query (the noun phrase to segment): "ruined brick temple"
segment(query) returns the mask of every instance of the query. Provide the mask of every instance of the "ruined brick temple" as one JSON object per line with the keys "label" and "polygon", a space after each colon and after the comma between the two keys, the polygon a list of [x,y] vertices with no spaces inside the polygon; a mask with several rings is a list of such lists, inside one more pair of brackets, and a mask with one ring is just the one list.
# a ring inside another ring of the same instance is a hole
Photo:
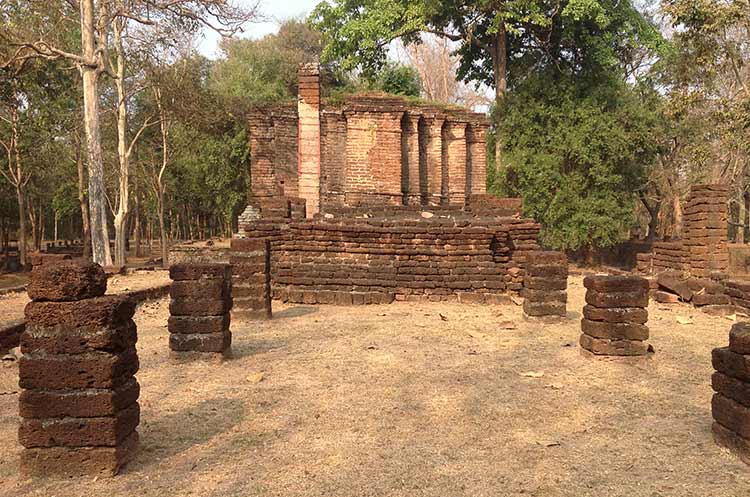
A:
{"label": "ruined brick temple", "polygon": [[520,199],[501,199],[486,194],[486,135],[489,125],[486,116],[453,106],[418,102],[395,96],[379,94],[354,95],[335,102],[322,99],[318,65],[301,67],[298,104],[255,107],[248,116],[251,185],[247,210],[240,216],[237,237],[270,244],[271,292],[274,298],[300,303],[363,304],[407,300],[455,300],[479,302],[496,301],[522,289],[526,254],[540,248],[537,242],[540,227],[533,219],[522,219]]}

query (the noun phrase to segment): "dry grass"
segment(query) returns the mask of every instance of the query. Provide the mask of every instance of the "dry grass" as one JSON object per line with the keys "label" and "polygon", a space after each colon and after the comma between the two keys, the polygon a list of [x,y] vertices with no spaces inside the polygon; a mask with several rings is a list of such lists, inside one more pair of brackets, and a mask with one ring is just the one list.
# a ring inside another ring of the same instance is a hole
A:
{"label": "dry grass", "polygon": [[[652,305],[650,325],[656,354],[648,359],[598,359],[583,355],[576,344],[579,333],[577,312],[565,323],[552,325],[523,321],[520,308],[445,304],[402,304],[361,307],[277,307],[273,322],[234,324],[234,359],[221,364],[195,363],[176,365],[167,360],[166,301],[144,305],[137,315],[142,392],[141,453],[122,475],[112,479],[53,482],[19,480],[16,394],[0,395],[0,495],[77,496],[445,496],[747,496],[750,491],[750,473],[745,465],[714,445],[710,432],[710,349],[726,343],[730,322],[680,306],[663,311]],[[584,302],[580,276],[571,278],[569,310],[580,310]],[[0,392],[16,391],[16,365],[0,369]],[[683,327],[675,322],[677,314],[694,315],[695,324]],[[502,321],[513,321],[517,329],[499,329]],[[545,373],[540,377],[523,376],[528,372]]]}

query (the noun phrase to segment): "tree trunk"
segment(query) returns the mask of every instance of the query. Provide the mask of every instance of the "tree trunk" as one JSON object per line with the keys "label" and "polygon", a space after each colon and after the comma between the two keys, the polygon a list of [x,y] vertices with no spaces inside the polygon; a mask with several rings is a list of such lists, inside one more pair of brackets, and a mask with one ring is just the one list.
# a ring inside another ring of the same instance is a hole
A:
{"label": "tree trunk", "polygon": [[81,212],[82,230],[83,252],[83,257],[86,261],[91,259],[91,243],[89,223],[89,216],[88,203],[86,198],[85,183],[85,166],[81,149],[81,145],[79,142],[79,148],[76,155],[78,178],[78,199]]}
{"label": "tree trunk", "polygon": [[673,198],[674,220],[674,233],[676,238],[681,238],[682,232],[682,208],[680,196],[677,193]]}
{"label": "tree trunk", "polygon": [[750,226],[750,192],[746,191],[743,193],[742,204],[744,207],[744,216],[741,221],[742,225],[743,240],[747,240],[747,235],[746,231]]}
{"label": "tree trunk", "polygon": [[648,227],[648,231],[646,239],[647,241],[652,242],[656,240],[658,219],[659,214],[661,207],[661,201],[656,201],[654,206],[650,205],[643,192],[639,192],[639,197],[643,205],[647,211],[650,217]]}
{"label": "tree trunk", "polygon": [[135,186],[135,194],[134,225],[134,232],[135,254],[136,257],[142,257],[141,246],[141,233],[140,202],[140,198],[137,183],[136,181]]}
{"label": "tree trunk", "polygon": [[81,16],[81,26],[83,57],[90,64],[82,64],[80,68],[82,76],[84,108],[84,122],[86,134],[87,155],[89,172],[88,185],[90,216],[90,232],[93,261],[104,266],[110,266],[112,262],[109,244],[109,238],[107,222],[107,212],[105,204],[104,171],[101,144],[99,113],[99,97],[98,93],[99,69],[94,63],[98,56],[96,44],[94,0],[81,0],[80,4]]}
{"label": "tree trunk", "polygon": [[16,194],[19,212],[18,248],[19,254],[20,264],[22,268],[25,268],[28,262],[28,258],[26,242],[26,217],[24,193],[21,185],[16,185]]}
{"label": "tree trunk", "polygon": [[114,39],[117,58],[117,66],[115,82],[118,100],[117,111],[117,118],[118,158],[120,167],[119,180],[119,195],[118,208],[114,217],[115,239],[115,265],[122,268],[126,263],[126,227],[129,208],[129,160],[127,146],[127,106],[125,86],[125,58],[122,37],[123,19],[117,19],[114,23]]}
{"label": "tree trunk", "polygon": [[159,199],[158,203],[160,235],[161,239],[160,243],[162,261],[162,265],[165,269],[169,267],[168,258],[168,247],[167,234],[165,224],[164,194],[163,188],[159,184]]}
{"label": "tree trunk", "polygon": [[[495,83],[495,105],[496,109],[500,107],[505,98],[507,90],[507,37],[504,23],[501,22],[497,34],[496,40],[492,47],[494,51],[492,55],[493,67]],[[499,115],[496,111],[495,116],[495,177],[498,179],[504,179],[502,164],[502,154],[503,142],[500,135],[499,128]]]}

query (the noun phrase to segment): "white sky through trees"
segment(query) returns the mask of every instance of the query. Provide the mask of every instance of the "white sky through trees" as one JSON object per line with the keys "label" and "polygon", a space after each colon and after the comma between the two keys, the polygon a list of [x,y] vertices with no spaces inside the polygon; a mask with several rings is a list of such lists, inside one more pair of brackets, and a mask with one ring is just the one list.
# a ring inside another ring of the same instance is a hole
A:
{"label": "white sky through trees", "polygon": [[[243,38],[259,39],[268,34],[278,32],[279,26],[284,20],[291,18],[305,18],[321,0],[262,0],[260,11],[265,18],[265,22],[249,24],[244,28],[244,32],[236,36]],[[199,43],[198,49],[204,56],[214,59],[220,57],[219,44],[220,36],[212,30],[205,29],[203,33],[203,38]],[[236,0],[239,5],[247,4],[248,6],[254,3],[250,0]]]}

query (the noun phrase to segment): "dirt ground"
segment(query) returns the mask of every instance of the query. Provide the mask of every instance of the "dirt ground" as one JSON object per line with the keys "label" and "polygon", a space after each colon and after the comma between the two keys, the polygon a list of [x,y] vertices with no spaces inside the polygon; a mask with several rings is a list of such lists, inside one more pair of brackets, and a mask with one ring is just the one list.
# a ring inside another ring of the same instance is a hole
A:
{"label": "dirt ground", "polygon": [[[712,317],[682,305],[666,308],[651,305],[649,324],[656,353],[648,359],[602,359],[584,355],[577,345],[580,313],[571,312],[567,321],[555,325],[524,321],[519,307],[397,303],[386,306],[348,307],[275,306],[275,320],[261,323],[233,323],[235,359],[220,364],[201,362],[174,365],[167,357],[167,299],[142,306],[138,313],[142,421],[139,430],[143,447],[136,459],[116,479],[82,479],[53,482],[18,479],[17,370],[13,362],[0,371],[0,495],[67,496],[508,496],[749,496],[750,470],[711,441],[710,349],[727,344],[730,320]],[[584,303],[581,277],[571,277],[569,311],[580,311]],[[694,325],[677,325],[676,316],[693,316]]]}
{"label": "dirt ground", "polygon": [[[170,282],[168,271],[164,270],[156,270],[154,271],[136,271],[126,275],[116,275],[111,277],[108,281],[108,294],[116,294],[149,288],[166,284]],[[16,292],[4,295],[0,295],[0,324],[10,321],[21,319],[24,317],[24,307],[29,301],[26,292]]]}

